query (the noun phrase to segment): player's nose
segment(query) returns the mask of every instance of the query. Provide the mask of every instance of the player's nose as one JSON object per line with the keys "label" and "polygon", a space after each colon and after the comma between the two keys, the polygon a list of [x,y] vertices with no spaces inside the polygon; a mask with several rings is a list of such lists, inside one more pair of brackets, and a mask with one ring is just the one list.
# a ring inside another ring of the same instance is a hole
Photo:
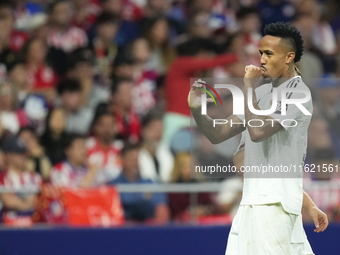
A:
{"label": "player's nose", "polygon": [[265,58],[264,58],[262,54],[260,62],[262,67],[263,66],[266,64]]}

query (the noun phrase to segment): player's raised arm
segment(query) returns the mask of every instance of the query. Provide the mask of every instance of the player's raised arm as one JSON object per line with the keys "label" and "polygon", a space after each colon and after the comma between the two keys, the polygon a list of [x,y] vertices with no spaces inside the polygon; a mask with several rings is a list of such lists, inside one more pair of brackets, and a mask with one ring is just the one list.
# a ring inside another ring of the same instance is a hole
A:
{"label": "player's raised arm", "polygon": [[[227,118],[227,123],[225,124],[213,125],[213,120],[209,116],[201,114],[201,95],[205,93],[205,92],[198,88],[204,88],[206,87],[201,83],[205,82],[198,80],[192,86],[188,96],[188,104],[195,120],[199,128],[205,136],[209,139],[211,143],[215,144],[220,143],[240,133],[246,129],[243,125],[231,125],[231,119],[234,123],[242,121],[235,115],[232,115]],[[212,98],[208,98],[206,102],[213,102]]]}
{"label": "player's raised arm", "polygon": [[[252,126],[248,125],[247,128],[249,132],[250,137],[253,142],[260,142],[269,137],[280,131],[283,127],[277,122],[271,121],[267,121],[274,118],[269,116],[259,115],[253,114],[249,109],[247,99],[248,101],[249,94],[248,88],[252,88],[252,104],[255,109],[260,110],[258,105],[254,87],[254,81],[258,80],[262,76],[263,72],[260,67],[252,66],[254,65],[250,65],[245,67],[245,72],[244,81],[245,87],[244,91],[245,95],[245,114],[246,124],[250,120],[254,119],[259,120],[259,124],[254,121]],[[261,120],[263,124],[264,123],[261,127]]]}

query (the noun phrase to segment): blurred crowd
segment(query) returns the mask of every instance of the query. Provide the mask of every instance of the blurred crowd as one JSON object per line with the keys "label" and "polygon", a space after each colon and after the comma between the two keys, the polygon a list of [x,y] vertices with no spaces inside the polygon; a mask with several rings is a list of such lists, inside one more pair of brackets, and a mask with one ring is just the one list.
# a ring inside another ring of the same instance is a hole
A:
{"label": "blurred crowd", "polygon": [[[235,174],[231,174],[212,179],[204,175],[190,179],[190,171],[194,160],[197,165],[233,164],[233,156],[239,142],[239,136],[215,147],[200,133],[194,135],[197,154],[190,153],[190,112],[186,102],[190,86],[190,77],[243,79],[245,64],[260,65],[259,45],[265,24],[278,21],[291,22],[302,32],[305,50],[302,59],[297,65],[305,82],[311,88],[314,105],[314,114],[310,125],[307,164],[339,164],[340,154],[340,2],[336,0],[102,0],[74,0],[62,1],[40,0],[0,0],[0,189],[38,187],[44,183],[49,183],[57,187],[80,188],[137,183],[173,183],[222,182],[225,188],[219,194],[199,193],[196,206],[191,205],[189,193],[162,194],[121,193],[125,219],[138,222],[152,219],[161,223],[172,221],[186,222],[193,211],[199,216],[233,214],[241,196],[241,192],[231,192],[228,187],[242,187],[242,179]],[[320,174],[309,173],[304,180],[312,189],[310,194],[315,203],[335,221],[339,219],[340,189],[319,189],[318,181],[340,184],[339,174],[334,171]],[[28,192],[0,192],[3,222],[31,214],[35,206],[36,194]],[[225,115],[232,112],[232,98],[226,93],[222,98],[226,102]],[[212,116],[215,110],[210,107]]]}

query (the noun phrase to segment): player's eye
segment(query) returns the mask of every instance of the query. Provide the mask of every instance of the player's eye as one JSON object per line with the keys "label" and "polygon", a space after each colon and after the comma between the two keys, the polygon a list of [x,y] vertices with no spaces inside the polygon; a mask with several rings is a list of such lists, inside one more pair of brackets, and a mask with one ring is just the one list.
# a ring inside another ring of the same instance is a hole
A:
{"label": "player's eye", "polygon": [[268,56],[274,55],[271,53],[267,53]]}

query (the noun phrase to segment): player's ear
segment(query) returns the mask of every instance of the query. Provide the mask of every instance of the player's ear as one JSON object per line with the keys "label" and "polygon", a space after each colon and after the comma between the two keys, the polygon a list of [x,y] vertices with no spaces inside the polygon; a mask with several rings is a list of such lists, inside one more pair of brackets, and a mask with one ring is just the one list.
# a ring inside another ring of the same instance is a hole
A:
{"label": "player's ear", "polygon": [[288,64],[294,61],[295,55],[296,54],[292,51],[291,51],[287,53],[286,58],[286,64]]}

